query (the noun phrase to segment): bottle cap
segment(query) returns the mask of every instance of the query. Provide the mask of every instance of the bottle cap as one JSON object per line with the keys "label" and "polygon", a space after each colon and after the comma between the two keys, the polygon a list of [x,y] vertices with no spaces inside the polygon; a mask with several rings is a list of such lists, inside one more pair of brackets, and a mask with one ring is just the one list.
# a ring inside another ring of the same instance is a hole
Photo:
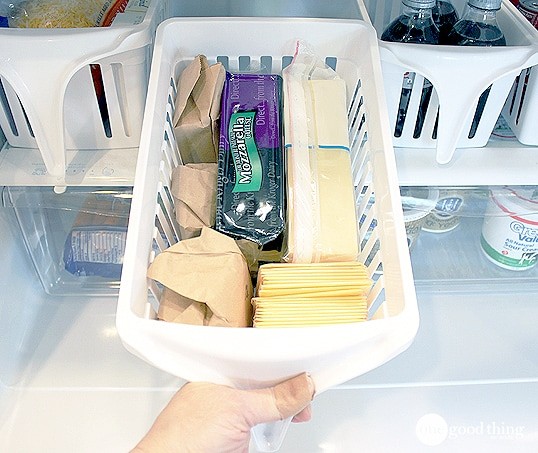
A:
{"label": "bottle cap", "polygon": [[402,3],[407,6],[420,9],[431,8],[435,7],[436,1],[434,0],[435,1],[429,0],[402,0]]}
{"label": "bottle cap", "polygon": [[474,7],[486,10],[499,10],[501,7],[502,0],[468,0],[468,4]]}

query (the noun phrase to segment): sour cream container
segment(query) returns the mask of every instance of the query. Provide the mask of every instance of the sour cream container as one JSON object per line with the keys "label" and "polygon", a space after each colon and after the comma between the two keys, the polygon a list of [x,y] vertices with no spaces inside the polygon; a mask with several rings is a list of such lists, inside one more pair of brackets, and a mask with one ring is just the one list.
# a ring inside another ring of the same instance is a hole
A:
{"label": "sour cream container", "polygon": [[529,187],[506,187],[492,189],[490,195],[483,223],[481,238],[481,247],[485,255],[490,261],[503,268],[511,270],[526,270],[535,266],[538,262],[538,189]]}

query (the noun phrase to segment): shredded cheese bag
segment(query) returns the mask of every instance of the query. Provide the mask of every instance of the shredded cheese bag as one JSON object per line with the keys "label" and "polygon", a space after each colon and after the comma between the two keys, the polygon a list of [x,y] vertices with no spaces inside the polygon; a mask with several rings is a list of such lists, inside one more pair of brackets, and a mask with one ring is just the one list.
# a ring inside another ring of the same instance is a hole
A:
{"label": "shredded cheese bag", "polygon": [[28,0],[20,5],[9,23],[10,27],[21,28],[81,28],[97,26],[107,26],[111,24],[116,14],[125,10],[127,4],[127,0]]}

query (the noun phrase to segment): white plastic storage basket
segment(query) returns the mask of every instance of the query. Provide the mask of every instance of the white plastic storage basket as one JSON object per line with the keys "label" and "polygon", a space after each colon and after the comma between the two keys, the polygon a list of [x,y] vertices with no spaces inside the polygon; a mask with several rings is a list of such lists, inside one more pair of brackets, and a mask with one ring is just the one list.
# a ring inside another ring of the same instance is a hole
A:
{"label": "white plastic storage basket", "polygon": [[[128,350],[159,368],[188,380],[203,380],[243,387],[253,387],[274,383],[304,371],[312,373],[318,392],[375,368],[406,349],[414,337],[418,326],[418,314],[397,181],[395,164],[384,103],[375,31],[363,21],[299,19],[174,19],[163,22],[157,32],[137,167],[117,314],[117,326],[120,337]],[[360,228],[362,243],[361,261],[368,259],[369,271],[375,283],[369,296],[370,321],[345,325],[301,328],[274,329],[208,327],[164,322],[155,319],[159,301],[159,291],[146,277],[149,263],[160,250],[179,240],[169,190],[172,167],[181,164],[171,123],[178,75],[197,54],[204,53],[210,62],[224,61],[231,72],[238,71],[243,64],[251,70],[259,63],[268,72],[279,73],[293,55],[297,38],[307,41],[320,56],[327,57],[347,84],[349,107],[349,125],[359,219],[364,215]]]}
{"label": "white plastic storage basket", "polygon": [[[503,0],[503,4],[497,15],[499,24],[505,35],[507,47],[484,48],[398,43],[379,41],[381,59],[389,114],[390,128],[393,134],[394,145],[399,147],[436,148],[437,161],[442,164],[450,162],[456,148],[482,147],[486,145],[516,77],[523,69],[538,63],[538,44],[531,26],[508,0]],[[364,0],[371,21],[380,36],[388,24],[400,14],[401,0]],[[416,73],[402,131],[395,131],[404,75],[407,71]],[[434,88],[425,116],[422,131],[415,131],[423,86],[425,77],[430,81]],[[492,86],[476,130],[471,133],[471,127],[480,94],[491,85]],[[467,0],[453,0],[452,3],[461,16]]]}
{"label": "white plastic storage basket", "polygon": [[[533,67],[524,69],[516,78],[505,104],[502,112],[503,116],[520,142],[526,145],[538,146],[538,142],[538,65]],[[538,45],[538,30],[530,26],[528,30],[529,37]]]}
{"label": "white plastic storage basket", "polygon": [[[112,149],[138,147],[149,72],[149,64],[155,31],[158,23],[170,16],[169,0],[152,0],[142,22],[135,25],[114,25],[107,27],[64,29],[0,28],[0,125],[10,145],[14,147],[39,149],[49,174],[62,178],[65,172],[65,149]],[[92,66],[96,77],[101,77],[106,103],[99,104],[92,74]]]}

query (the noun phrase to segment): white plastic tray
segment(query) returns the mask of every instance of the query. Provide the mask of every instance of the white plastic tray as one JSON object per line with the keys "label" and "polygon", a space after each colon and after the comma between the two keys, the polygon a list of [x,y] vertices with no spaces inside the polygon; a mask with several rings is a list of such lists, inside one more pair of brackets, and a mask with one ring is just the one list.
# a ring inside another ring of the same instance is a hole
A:
{"label": "white plastic tray", "polygon": [[[390,124],[390,131],[394,133],[404,73],[410,71],[416,74],[406,119],[401,136],[393,138],[395,146],[413,148],[436,148],[436,161],[441,164],[450,162],[456,148],[482,147],[486,145],[514,81],[522,69],[538,64],[538,46],[532,25],[518,12],[508,0],[504,0],[498,15],[499,24],[505,35],[508,47],[485,48],[481,47],[463,47],[384,42],[379,41]],[[365,4],[370,20],[380,36],[385,27],[400,14],[401,0],[358,0]],[[415,121],[418,113],[424,77],[433,84],[434,90],[425,117],[422,133],[414,138]],[[480,94],[491,84],[492,88],[474,136],[469,139],[469,132]],[[461,16],[465,0],[453,0],[453,4]],[[434,133],[438,109],[439,115],[436,139]]]}
{"label": "white plastic tray", "polygon": [[[170,16],[169,0],[152,0],[144,19],[140,24],[72,29],[46,29],[0,28],[0,83],[0,125],[10,145],[20,148],[38,148],[48,173],[56,177],[58,185],[62,184],[66,168],[65,149],[112,149],[138,147],[149,72],[149,60],[157,23]],[[99,65],[102,77],[109,123],[104,124],[89,65]]]}
{"label": "white plastic tray", "polygon": [[[116,321],[119,334],[126,348],[158,368],[188,380],[203,380],[243,387],[256,387],[271,384],[304,371],[311,372],[318,393],[377,367],[406,349],[415,336],[419,319],[401,208],[395,165],[384,101],[376,36],[373,28],[361,21],[300,19],[174,19],[162,22],[157,32],[136,175]],[[270,329],[206,327],[163,322],[155,319],[159,294],[146,277],[147,268],[155,253],[178,240],[168,188],[173,167],[180,163],[171,125],[177,78],[182,69],[199,53],[205,54],[210,62],[227,57],[229,71],[239,70],[239,57],[249,57],[250,68],[264,56],[264,67],[272,66],[271,72],[280,73],[299,38],[310,43],[320,56],[332,57],[338,73],[347,82],[353,170],[356,185],[358,218],[365,217],[359,230],[363,248],[360,259],[365,261],[378,239],[380,246],[368,266],[375,283],[369,297],[370,319],[364,323],[306,328]],[[368,232],[371,222],[378,224],[372,233]],[[373,194],[375,203],[368,203]]]}

